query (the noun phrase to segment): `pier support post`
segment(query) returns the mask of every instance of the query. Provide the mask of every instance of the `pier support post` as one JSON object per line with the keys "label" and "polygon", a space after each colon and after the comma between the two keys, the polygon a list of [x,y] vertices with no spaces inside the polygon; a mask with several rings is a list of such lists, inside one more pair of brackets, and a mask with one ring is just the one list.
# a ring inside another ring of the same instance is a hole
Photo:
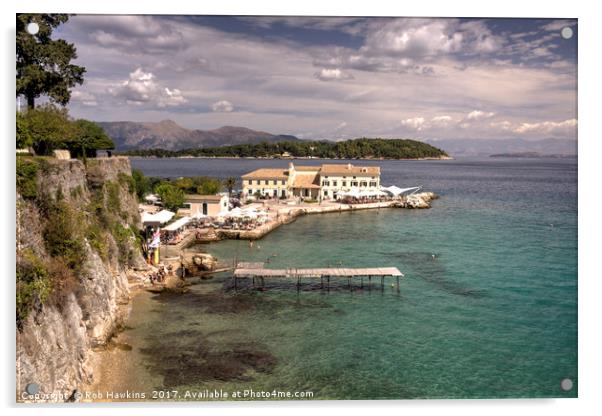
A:
{"label": "pier support post", "polygon": [[381,291],[384,292],[384,276],[381,276]]}
{"label": "pier support post", "polygon": [[368,276],[369,281],[368,286],[369,284],[369,289],[371,292],[371,280],[372,276],[370,276],[372,275]]}
{"label": "pier support post", "polygon": [[399,281],[400,283],[399,276],[397,276],[397,277],[397,293],[400,293],[400,286]]}
{"label": "pier support post", "polygon": [[361,278],[361,287],[363,290],[363,275]]}
{"label": "pier support post", "polygon": [[234,281],[234,287],[236,291],[237,289],[237,277],[235,276],[233,277]]}
{"label": "pier support post", "polygon": [[322,275],[320,276],[321,282],[321,289],[325,288],[324,287],[323,281],[323,277]]}
{"label": "pier support post", "polygon": [[329,292],[330,290],[330,276],[327,276],[327,286]]}
{"label": "pier support post", "polygon": [[351,281],[351,277],[348,277],[348,286],[350,291],[352,291]]}

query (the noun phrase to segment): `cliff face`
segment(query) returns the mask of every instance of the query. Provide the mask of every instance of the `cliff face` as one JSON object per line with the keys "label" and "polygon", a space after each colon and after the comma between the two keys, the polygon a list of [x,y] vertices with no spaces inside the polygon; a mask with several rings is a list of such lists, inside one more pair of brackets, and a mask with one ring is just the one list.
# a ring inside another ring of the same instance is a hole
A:
{"label": "cliff face", "polygon": [[81,389],[94,378],[89,363],[91,348],[105,343],[120,325],[127,314],[129,292],[127,274],[135,267],[145,268],[135,237],[140,223],[129,161],[125,158],[89,159],[87,167],[78,160],[38,160],[35,176],[35,192],[20,192],[18,180],[17,209],[17,391],[19,401],[23,399],[21,394],[29,383],[38,384],[40,393],[62,394],[69,397],[75,389]]}

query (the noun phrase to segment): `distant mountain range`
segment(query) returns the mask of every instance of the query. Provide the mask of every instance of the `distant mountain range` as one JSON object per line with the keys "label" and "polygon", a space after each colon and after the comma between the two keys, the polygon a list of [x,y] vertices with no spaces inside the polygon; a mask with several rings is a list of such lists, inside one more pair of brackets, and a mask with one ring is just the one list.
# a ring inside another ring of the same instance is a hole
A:
{"label": "distant mountain range", "polygon": [[[240,144],[258,144],[264,142],[271,143],[301,140],[292,135],[274,134],[242,127],[226,126],[211,130],[187,129],[170,120],[165,120],[158,122],[133,122],[129,121],[109,122],[98,122],[113,140],[118,151],[158,149],[173,151],[188,149],[230,146]],[[453,157],[472,156],[489,156],[494,154],[525,153],[533,152],[542,154],[567,155],[577,155],[577,142],[573,140],[551,139],[535,140],[513,139],[428,139],[424,141],[443,150]]]}
{"label": "distant mountain range", "polygon": [[427,139],[426,142],[445,151],[451,156],[455,157],[468,156],[489,156],[494,154],[523,153],[529,153],[550,154],[566,156],[577,154],[577,141],[568,139],[549,139],[535,140],[513,139]]}
{"label": "distant mountain range", "polygon": [[153,149],[178,150],[192,148],[214,147],[241,144],[254,144],[264,142],[272,143],[283,141],[295,141],[300,139],[290,135],[277,135],[242,127],[226,126],[212,130],[193,130],[187,129],[170,120],[164,120],[159,122],[133,122],[129,121],[111,122],[98,122],[104,129],[108,136],[112,138],[118,151],[138,149]]}

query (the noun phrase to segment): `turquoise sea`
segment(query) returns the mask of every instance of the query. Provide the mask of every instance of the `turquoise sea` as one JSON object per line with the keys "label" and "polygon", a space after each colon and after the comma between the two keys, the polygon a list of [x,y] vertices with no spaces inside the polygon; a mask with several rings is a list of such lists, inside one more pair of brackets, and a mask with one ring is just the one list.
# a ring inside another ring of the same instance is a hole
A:
{"label": "turquoise sea", "polygon": [[[531,397],[577,397],[577,359],[577,159],[499,159],[488,158],[445,161],[379,161],[361,162],[381,165],[383,185],[421,186],[440,195],[430,210],[388,209],[306,216],[271,233],[250,247],[246,241],[226,241],[200,247],[223,260],[269,261],[269,267],[338,266],[360,267],[397,266],[404,274],[399,295],[388,279],[383,292],[377,278],[371,287],[348,289],[347,280],[331,281],[331,291],[320,290],[318,282],[305,281],[300,290],[286,281],[267,283],[267,291],[232,290],[230,275],[222,274],[192,287],[185,295],[139,295],[133,301],[131,318],[117,342],[128,343],[133,350],[122,353],[121,363],[127,376],[122,382],[131,389],[207,390],[312,391],[314,399],[500,398]],[[259,167],[287,165],[288,161],[203,159],[132,159],[132,166],[152,175],[169,177],[193,175],[236,176]],[[564,378],[573,380],[573,390],[563,391],[559,386]],[[320,161],[297,161],[303,165]]]}

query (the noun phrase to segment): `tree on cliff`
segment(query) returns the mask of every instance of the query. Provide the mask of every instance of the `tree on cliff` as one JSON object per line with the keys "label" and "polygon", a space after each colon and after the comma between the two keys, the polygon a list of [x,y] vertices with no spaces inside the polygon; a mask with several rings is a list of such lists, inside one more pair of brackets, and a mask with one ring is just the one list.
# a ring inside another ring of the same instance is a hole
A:
{"label": "tree on cliff", "polygon": [[74,136],[72,141],[68,145],[71,152],[71,155],[77,157],[82,156],[85,162],[86,157],[96,157],[96,150],[101,149],[109,150],[115,148],[113,141],[109,138],[102,127],[96,123],[85,119],[79,119],[74,122]]}
{"label": "tree on cliff", "polygon": [[17,146],[27,147],[32,146],[36,154],[45,155],[51,154],[54,149],[64,148],[65,144],[73,140],[75,131],[73,124],[69,118],[67,109],[55,106],[51,104],[45,104],[34,109],[30,109],[22,114],[18,117]]}
{"label": "tree on cliff", "polygon": [[[69,18],[67,14],[17,14],[16,23],[17,30],[16,35],[16,96],[24,95],[29,109],[35,108],[35,99],[45,94],[53,101],[63,106],[69,102],[71,95],[70,89],[76,85],[83,83],[83,76],[86,71],[84,67],[71,64],[72,60],[77,58],[75,46],[62,39],[51,39],[52,31],[61,24],[67,22]],[[40,29],[34,34],[28,33],[27,29],[28,23],[36,23]]]}

